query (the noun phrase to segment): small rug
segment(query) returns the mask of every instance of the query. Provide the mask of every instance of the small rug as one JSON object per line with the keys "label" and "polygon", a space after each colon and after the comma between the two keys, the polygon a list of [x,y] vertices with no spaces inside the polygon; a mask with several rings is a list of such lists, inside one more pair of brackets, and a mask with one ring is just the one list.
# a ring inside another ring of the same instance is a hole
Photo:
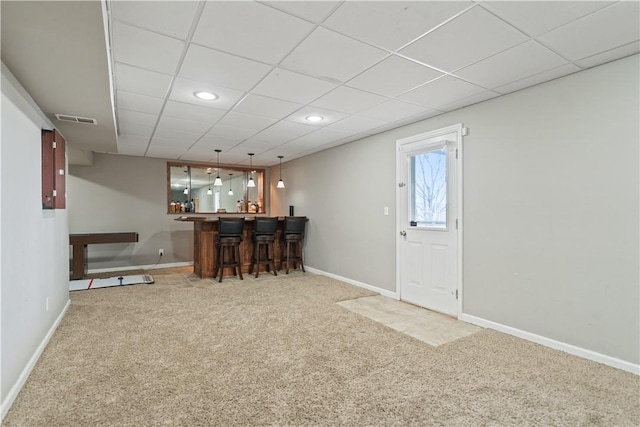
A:
{"label": "small rug", "polygon": [[119,286],[139,284],[149,284],[154,283],[153,276],[144,274],[142,275],[136,275],[122,276],[107,278],[83,279],[70,281],[69,286],[70,291],[88,290],[92,289]]}

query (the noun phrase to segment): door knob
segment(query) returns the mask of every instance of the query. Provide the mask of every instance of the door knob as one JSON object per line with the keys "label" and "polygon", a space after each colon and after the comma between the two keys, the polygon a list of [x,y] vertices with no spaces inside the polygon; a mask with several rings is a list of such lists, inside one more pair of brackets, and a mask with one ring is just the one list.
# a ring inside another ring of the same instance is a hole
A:
{"label": "door knob", "polygon": [[402,230],[401,232],[400,230],[400,235],[402,236],[406,236],[406,231]]}

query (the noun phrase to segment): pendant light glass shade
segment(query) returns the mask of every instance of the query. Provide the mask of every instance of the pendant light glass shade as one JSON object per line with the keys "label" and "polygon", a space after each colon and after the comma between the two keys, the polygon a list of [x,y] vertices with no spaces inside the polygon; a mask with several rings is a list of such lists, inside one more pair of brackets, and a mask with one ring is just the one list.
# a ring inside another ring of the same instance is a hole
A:
{"label": "pendant light glass shade", "polygon": [[220,162],[219,158],[221,150],[217,149],[215,151],[217,154],[217,158],[218,170],[217,177],[216,177],[214,182],[214,186],[223,186],[222,181],[220,177]]}
{"label": "pendant light glass shade", "polygon": [[254,154],[255,153],[248,153],[248,154],[250,157],[250,177],[246,187],[248,187],[252,188],[256,186],[255,182],[252,176],[253,172],[252,165],[252,158]]}
{"label": "pendant light glass shade", "polygon": [[206,194],[208,195],[212,195],[213,194],[211,188],[211,172],[207,172],[208,175],[209,187]]}
{"label": "pendant light glass shade", "polygon": [[187,195],[188,193],[188,189],[186,186],[183,192],[183,194]]}
{"label": "pendant light glass shade", "polygon": [[277,188],[285,188],[285,185],[282,179],[282,167],[281,169],[282,164],[282,160],[283,156],[278,156],[278,157],[280,160],[280,178],[277,184]]}
{"label": "pendant light glass shade", "polygon": [[231,179],[233,174],[229,174],[230,178],[229,181],[230,187],[228,193],[228,195],[232,196],[234,194],[232,189],[231,186]]}

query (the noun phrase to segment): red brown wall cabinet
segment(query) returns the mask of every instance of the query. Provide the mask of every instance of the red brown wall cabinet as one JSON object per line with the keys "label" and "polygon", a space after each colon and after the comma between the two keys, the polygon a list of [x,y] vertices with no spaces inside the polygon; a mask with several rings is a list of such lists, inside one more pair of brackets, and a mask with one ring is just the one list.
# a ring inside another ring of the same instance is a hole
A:
{"label": "red brown wall cabinet", "polygon": [[65,141],[63,137],[55,130],[42,130],[42,209],[66,209],[66,176]]}

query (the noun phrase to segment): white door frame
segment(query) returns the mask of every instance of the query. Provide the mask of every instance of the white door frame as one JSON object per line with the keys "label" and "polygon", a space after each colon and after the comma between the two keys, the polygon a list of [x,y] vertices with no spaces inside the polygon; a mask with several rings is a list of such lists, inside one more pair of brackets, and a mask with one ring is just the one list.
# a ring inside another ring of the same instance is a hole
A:
{"label": "white door frame", "polygon": [[457,135],[457,156],[456,160],[457,188],[457,202],[458,206],[457,219],[457,281],[456,285],[457,297],[457,318],[462,313],[463,301],[463,277],[462,273],[463,259],[463,185],[463,136],[467,134],[467,129],[463,127],[463,123],[454,125],[405,138],[396,140],[396,290],[397,300],[401,299],[400,255],[402,242],[400,233],[406,226],[402,221],[401,212],[402,214],[400,191],[400,186],[403,182],[406,186],[407,177],[401,176],[401,168],[398,166],[405,156],[401,150],[401,147],[415,142],[420,142],[428,139],[432,139],[455,132]]}

